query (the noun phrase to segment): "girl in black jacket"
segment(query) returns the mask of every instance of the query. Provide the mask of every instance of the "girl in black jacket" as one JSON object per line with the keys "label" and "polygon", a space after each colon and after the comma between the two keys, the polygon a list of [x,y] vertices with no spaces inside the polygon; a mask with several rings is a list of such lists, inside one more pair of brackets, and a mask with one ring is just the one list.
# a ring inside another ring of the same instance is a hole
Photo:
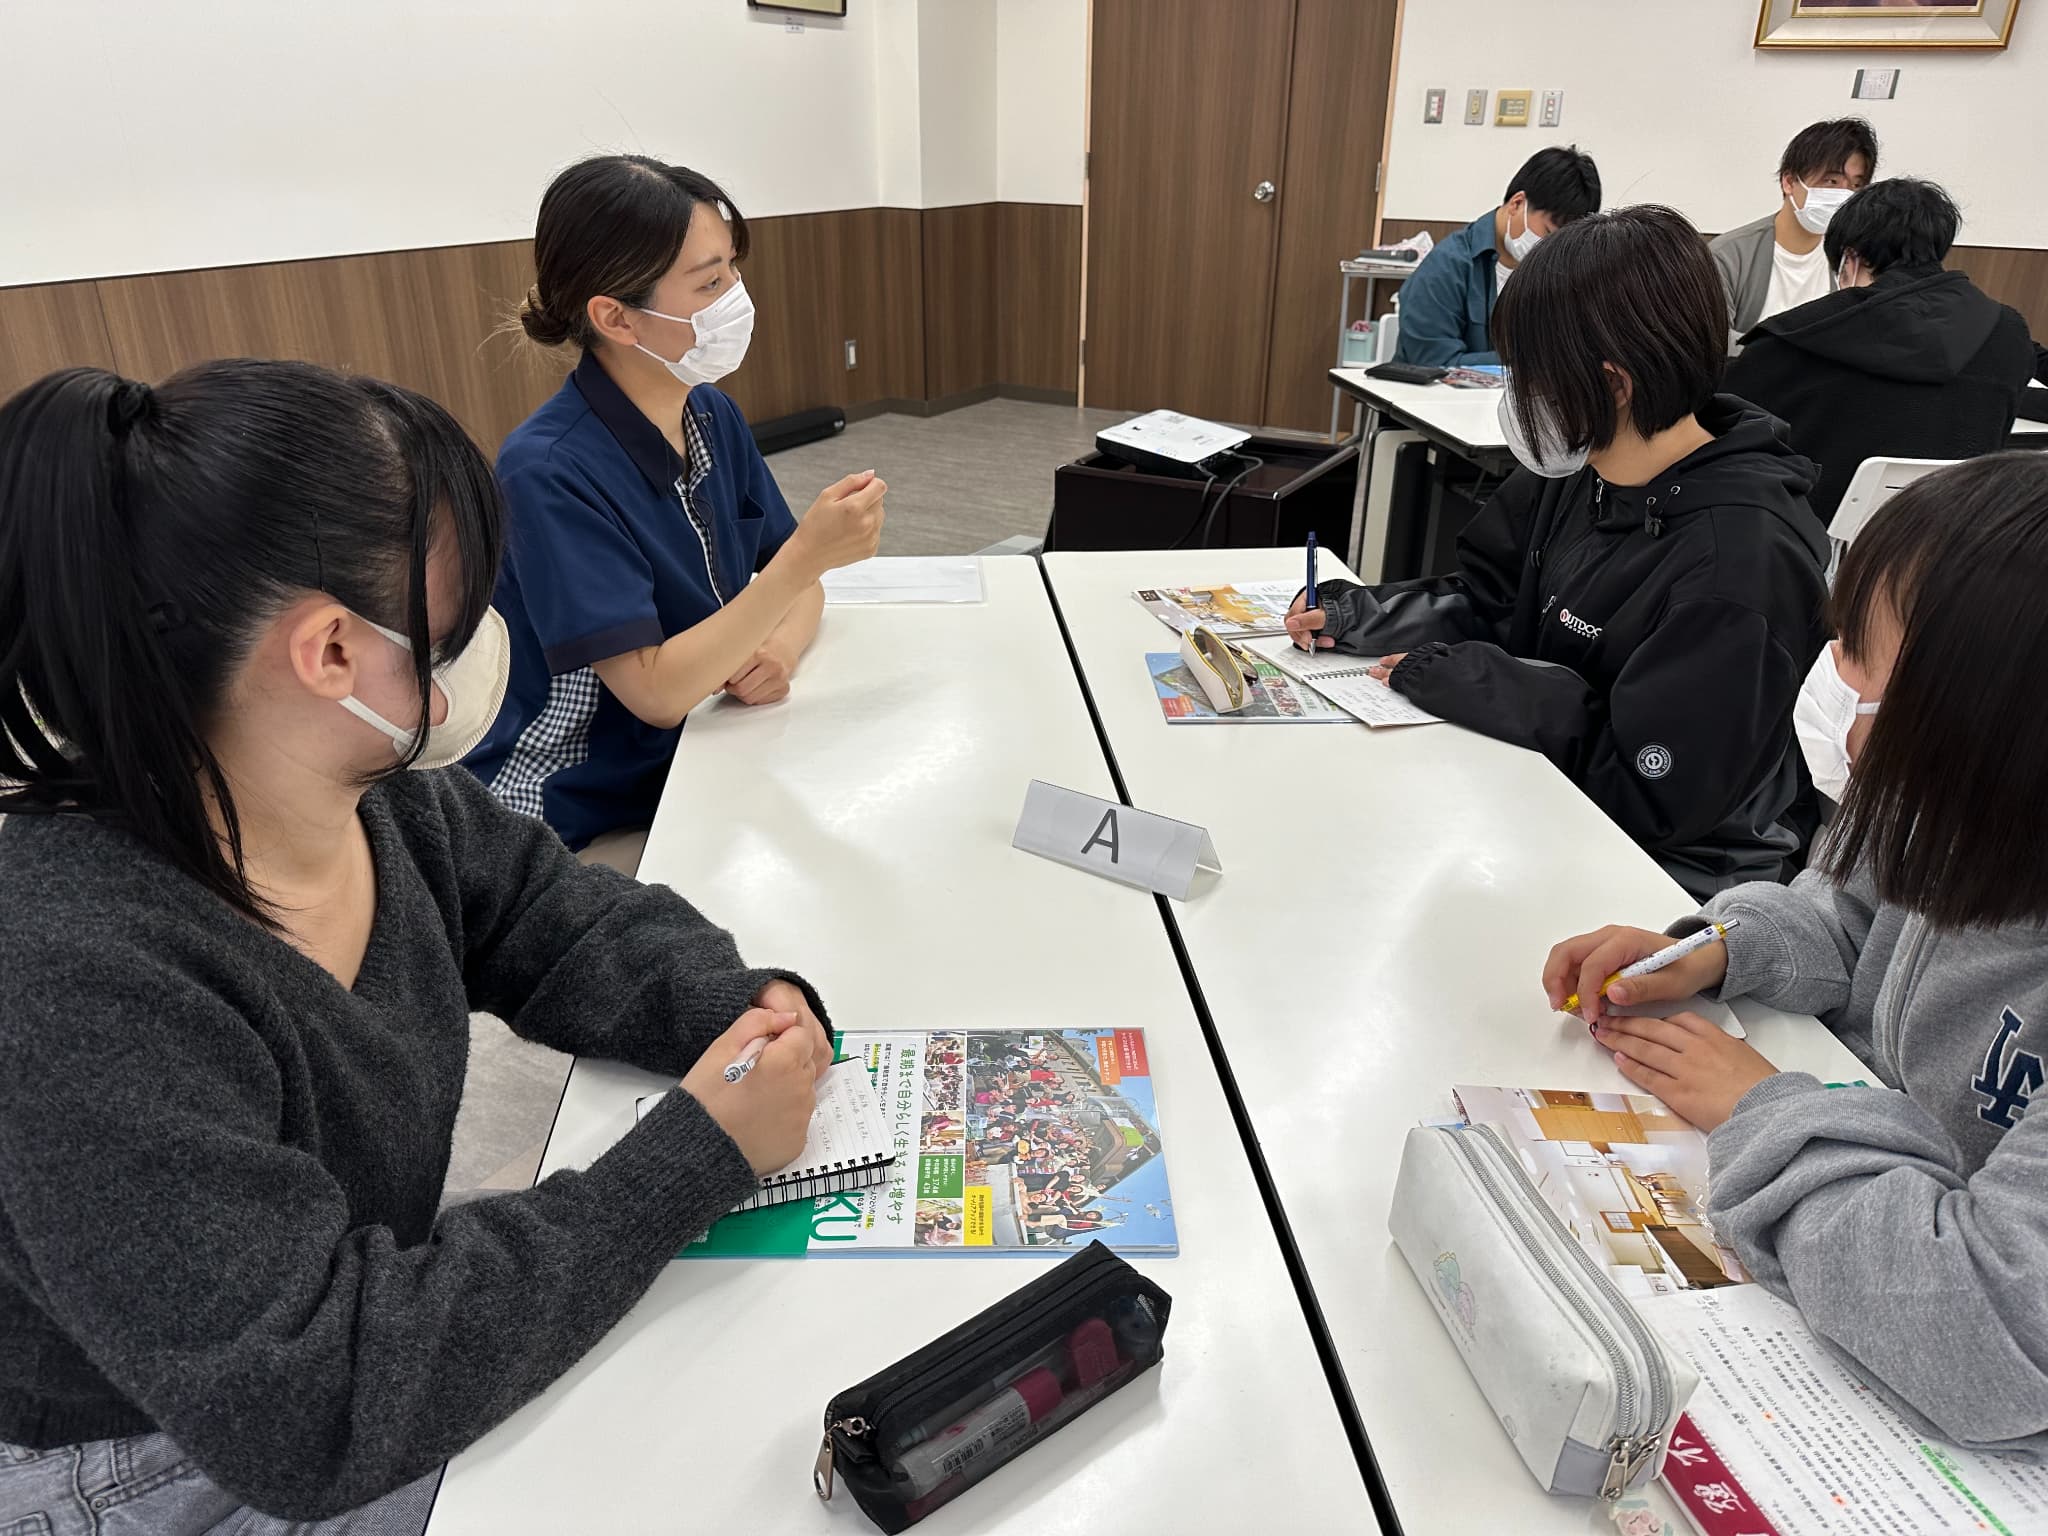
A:
{"label": "girl in black jacket", "polygon": [[1320,584],[1325,607],[1289,616],[1296,642],[1382,657],[1373,674],[1442,718],[1547,755],[1690,892],[1700,897],[1744,880],[1776,878],[1801,839],[1783,820],[1800,787],[1790,713],[1801,682],[1821,644],[1827,537],[1806,501],[1816,470],[1786,444],[1780,422],[1717,390],[1725,361],[1725,312],[1717,275],[1695,229],[1674,210],[1644,206],[1588,217],[1547,239],[1502,296],[1493,327],[1512,382],[1502,401],[1502,424],[1523,469],[1508,480],[1462,536],[1454,574],[1369,588],[1341,582]]}

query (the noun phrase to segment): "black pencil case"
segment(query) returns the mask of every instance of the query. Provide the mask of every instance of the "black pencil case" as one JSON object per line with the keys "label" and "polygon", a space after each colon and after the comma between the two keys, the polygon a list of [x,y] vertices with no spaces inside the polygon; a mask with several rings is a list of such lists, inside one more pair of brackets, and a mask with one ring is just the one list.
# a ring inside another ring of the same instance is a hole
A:
{"label": "black pencil case", "polygon": [[901,1532],[990,1474],[1159,1362],[1171,1298],[1098,1241],[979,1315],[832,1399],[824,1414],[825,1434],[813,1475],[820,1499],[831,1499],[836,1481],[844,1484],[864,1513],[885,1533]]}

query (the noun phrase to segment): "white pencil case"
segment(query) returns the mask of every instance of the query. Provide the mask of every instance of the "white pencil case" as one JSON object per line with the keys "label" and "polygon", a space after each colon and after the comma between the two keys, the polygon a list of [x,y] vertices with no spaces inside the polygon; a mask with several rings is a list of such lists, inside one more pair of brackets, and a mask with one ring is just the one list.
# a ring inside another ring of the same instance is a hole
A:
{"label": "white pencil case", "polygon": [[1199,683],[1210,706],[1220,713],[1237,712],[1249,701],[1249,690],[1244,671],[1236,656],[1219,636],[1206,627],[1197,626],[1182,634],[1179,654]]}
{"label": "white pencil case", "polygon": [[1659,1475],[1670,1430],[1698,1383],[1689,1364],[1671,1354],[1602,1268],[1570,1235],[1501,1134],[1483,1126],[1416,1128],[1408,1133],[1389,1220],[1390,1231],[1486,1398],[1537,1482],[1552,1494],[1615,1499]]}

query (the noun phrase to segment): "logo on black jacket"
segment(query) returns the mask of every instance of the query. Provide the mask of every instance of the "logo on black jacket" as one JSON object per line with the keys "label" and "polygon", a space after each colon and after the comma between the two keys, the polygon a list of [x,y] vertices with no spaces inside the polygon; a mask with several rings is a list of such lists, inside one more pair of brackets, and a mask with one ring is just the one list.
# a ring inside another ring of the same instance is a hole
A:
{"label": "logo on black jacket", "polygon": [[1644,746],[1639,752],[1636,759],[1636,769],[1642,777],[1659,780],[1671,771],[1673,760],[1670,750],[1662,744],[1652,743]]}
{"label": "logo on black jacket", "polygon": [[1602,635],[1602,627],[1593,624],[1574,614],[1568,609],[1560,608],[1558,616],[1561,624],[1573,633],[1590,640],[1597,640]]}
{"label": "logo on black jacket", "polygon": [[2022,1019],[2009,1007],[2002,1012],[1999,1027],[1986,1053],[1980,1073],[1969,1086],[1986,1101],[1978,1106],[1979,1118],[2002,1129],[2013,1129],[2026,1110],[2032,1094],[2041,1089],[2048,1078],[2041,1055],[2015,1048],[2016,1039],[2025,1026]]}

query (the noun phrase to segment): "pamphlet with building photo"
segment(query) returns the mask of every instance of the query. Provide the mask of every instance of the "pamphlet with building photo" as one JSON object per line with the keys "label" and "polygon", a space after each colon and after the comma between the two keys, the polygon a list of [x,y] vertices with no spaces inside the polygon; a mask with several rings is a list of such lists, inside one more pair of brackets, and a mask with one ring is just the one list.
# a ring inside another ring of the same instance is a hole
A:
{"label": "pamphlet with building photo", "polygon": [[1527,1174],[1569,1232],[1627,1296],[1639,1299],[1743,1283],[1752,1279],[1731,1250],[1717,1243],[1706,1219],[1707,1149],[1705,1136],[1650,1095],[1460,1086],[1454,1090],[1461,1112],[1470,1123],[1495,1125],[1506,1134]]}

